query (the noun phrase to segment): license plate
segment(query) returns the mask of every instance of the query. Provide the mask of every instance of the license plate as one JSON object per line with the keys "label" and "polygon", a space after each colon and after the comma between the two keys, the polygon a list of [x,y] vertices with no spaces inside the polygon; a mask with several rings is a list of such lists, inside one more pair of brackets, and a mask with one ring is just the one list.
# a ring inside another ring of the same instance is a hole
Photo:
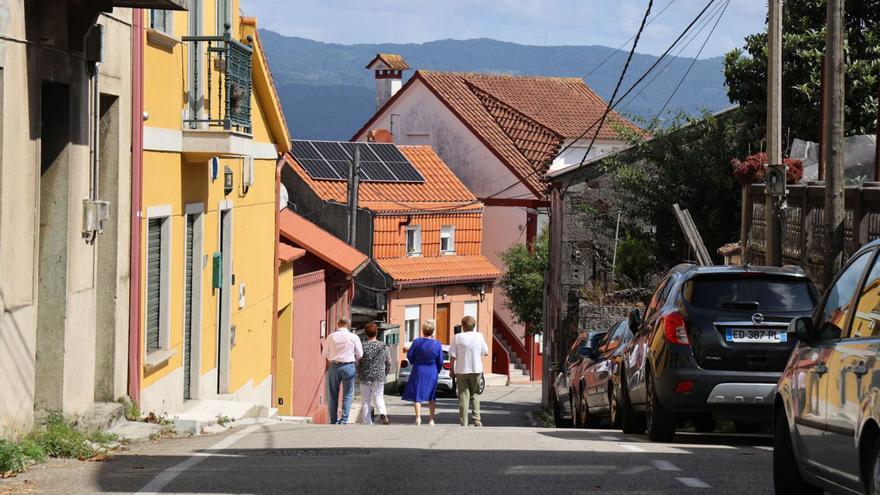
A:
{"label": "license plate", "polygon": [[742,343],[771,343],[775,344],[787,342],[787,333],[782,330],[761,329],[751,328],[727,328],[725,339],[727,342]]}

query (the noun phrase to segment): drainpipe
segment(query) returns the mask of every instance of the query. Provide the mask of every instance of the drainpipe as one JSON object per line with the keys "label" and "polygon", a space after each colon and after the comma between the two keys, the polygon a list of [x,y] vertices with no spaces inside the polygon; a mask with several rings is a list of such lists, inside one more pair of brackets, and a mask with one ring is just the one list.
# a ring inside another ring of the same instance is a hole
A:
{"label": "drainpipe", "polygon": [[143,9],[133,9],[132,38],[132,78],[131,147],[132,151],[131,168],[130,262],[129,327],[129,372],[128,389],[129,397],[134,401],[140,404],[142,359],[141,338],[141,226],[143,154]]}
{"label": "drainpipe", "polygon": [[[276,394],[276,385],[278,377],[276,375],[278,352],[278,332],[279,324],[278,320],[279,298],[279,280],[280,268],[279,253],[280,231],[280,208],[283,206],[278,203],[280,197],[281,177],[281,172],[285,163],[283,155],[279,159],[276,165],[275,182],[275,199],[276,197],[275,213],[274,255],[273,302],[272,334],[271,341],[271,374],[273,378],[271,384],[271,394],[272,400],[269,407],[274,407],[276,401],[278,400]],[[286,289],[292,290],[292,287]]]}

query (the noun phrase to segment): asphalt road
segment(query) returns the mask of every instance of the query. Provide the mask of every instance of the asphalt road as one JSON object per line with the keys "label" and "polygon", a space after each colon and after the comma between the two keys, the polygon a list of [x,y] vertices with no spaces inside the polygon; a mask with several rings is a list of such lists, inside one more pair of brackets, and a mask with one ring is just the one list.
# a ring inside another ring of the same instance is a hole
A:
{"label": "asphalt road", "polygon": [[240,427],[222,435],[169,440],[136,446],[104,463],[57,462],[37,467],[13,483],[0,482],[0,494],[16,486],[38,493],[85,493],[332,494],[535,493],[619,493],[623,494],[674,493],[753,494],[772,493],[770,437],[755,436],[680,434],[672,444],[649,444],[643,436],[622,434],[618,431],[536,428],[531,425],[528,413],[537,409],[541,390],[536,387],[490,387],[484,395],[484,428],[458,427],[454,399],[441,399],[437,426],[413,426],[412,408],[395,398],[389,398],[391,426],[269,424]]}

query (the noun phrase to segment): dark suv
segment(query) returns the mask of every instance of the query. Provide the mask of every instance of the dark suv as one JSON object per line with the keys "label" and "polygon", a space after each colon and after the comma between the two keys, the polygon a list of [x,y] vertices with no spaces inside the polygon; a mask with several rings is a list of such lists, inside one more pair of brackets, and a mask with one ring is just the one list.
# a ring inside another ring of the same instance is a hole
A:
{"label": "dark suv", "polygon": [[642,319],[636,309],[630,316],[630,327],[634,333],[633,340],[624,352],[623,366],[620,374],[622,426],[626,433],[647,432],[651,441],[670,441],[680,420],[692,419],[698,432],[714,431],[716,419],[733,420],[738,431],[751,431],[760,423],[770,424],[775,387],[795,344],[787,335],[787,325],[793,318],[810,315],[818,299],[815,287],[798,267],[787,268],[740,266],[700,266],[685,264],[673,268],[659,284]]}

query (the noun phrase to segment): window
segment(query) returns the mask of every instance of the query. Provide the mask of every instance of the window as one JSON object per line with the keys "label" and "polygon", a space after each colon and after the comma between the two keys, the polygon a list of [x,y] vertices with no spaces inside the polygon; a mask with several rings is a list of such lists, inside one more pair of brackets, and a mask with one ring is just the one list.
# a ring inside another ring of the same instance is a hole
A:
{"label": "window", "polygon": [[440,250],[442,254],[454,254],[455,250],[454,243],[454,226],[448,225],[441,227],[440,234]]}
{"label": "window", "polygon": [[825,302],[819,318],[818,327],[821,340],[830,340],[840,338],[844,331],[844,327],[849,315],[852,301],[865,268],[873,252],[864,253],[851,263],[843,270],[827,293]]}
{"label": "window", "polygon": [[149,27],[155,30],[169,34],[173,34],[173,11],[153,9],[154,10],[150,10]]}
{"label": "window", "polygon": [[419,336],[420,316],[420,306],[416,305],[412,306],[406,306],[405,311],[405,323],[406,341],[410,342],[414,340]]}
{"label": "window", "polygon": [[740,276],[705,276],[692,279],[685,283],[683,291],[685,299],[694,306],[706,309],[738,309],[759,311],[809,311],[814,307],[815,301],[812,288],[809,282],[804,279],[756,278],[745,279]]}
{"label": "window", "polygon": [[162,349],[166,349],[168,345],[170,289],[170,229],[171,225],[170,208],[148,208],[146,278],[145,331],[145,348],[147,354]]}
{"label": "window", "polygon": [[863,288],[860,294],[849,337],[852,338],[870,338],[880,336],[880,262],[875,262],[867,277]]}
{"label": "window", "polygon": [[421,226],[412,226],[406,228],[406,256],[420,256],[422,251],[421,248]]}
{"label": "window", "polygon": [[469,301],[464,303],[464,307],[463,316],[471,316],[477,322],[476,329],[479,330],[479,321],[478,314],[479,302],[475,301]]}

